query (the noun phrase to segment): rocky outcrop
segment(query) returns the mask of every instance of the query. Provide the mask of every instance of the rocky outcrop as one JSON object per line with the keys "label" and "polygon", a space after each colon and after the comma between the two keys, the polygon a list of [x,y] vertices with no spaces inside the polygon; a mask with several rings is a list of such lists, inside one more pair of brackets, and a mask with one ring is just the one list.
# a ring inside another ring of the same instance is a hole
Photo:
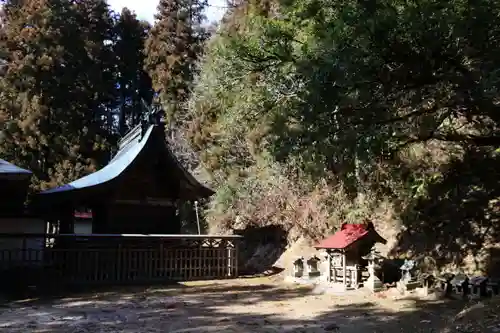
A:
{"label": "rocky outcrop", "polygon": [[287,245],[287,233],[281,226],[272,225],[263,227],[256,227],[252,226],[237,230],[233,230],[234,234],[244,236],[240,244],[238,260],[240,265],[239,270],[241,274],[259,274],[267,271],[273,268],[275,263],[285,250]]}

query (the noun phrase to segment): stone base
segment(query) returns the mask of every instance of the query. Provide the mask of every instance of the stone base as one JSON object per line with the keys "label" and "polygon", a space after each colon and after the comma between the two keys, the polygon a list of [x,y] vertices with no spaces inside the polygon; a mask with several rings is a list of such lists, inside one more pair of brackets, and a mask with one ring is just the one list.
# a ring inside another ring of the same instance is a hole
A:
{"label": "stone base", "polygon": [[309,272],[308,275],[310,278],[317,278],[321,276],[321,272],[317,271],[318,272]]}
{"label": "stone base", "polygon": [[342,283],[335,283],[329,282],[331,283],[321,283],[316,285],[313,291],[313,293],[320,294],[330,294],[335,295],[340,294],[344,294],[350,291],[349,289],[345,287]]}
{"label": "stone base", "polygon": [[421,283],[417,281],[412,281],[406,282],[398,281],[396,285],[397,289],[402,293],[406,293],[415,290],[421,286]]}
{"label": "stone base", "polygon": [[299,278],[304,276],[304,273],[302,272],[294,272],[292,276],[296,278]]}
{"label": "stone base", "polygon": [[416,289],[415,287],[415,292],[418,296],[422,297],[426,297],[430,295],[431,291],[430,289],[429,291],[429,287],[417,287]]}
{"label": "stone base", "polygon": [[382,283],[379,278],[373,275],[374,276],[370,276],[364,283],[364,287],[372,291],[372,292],[376,292],[381,291],[385,289],[383,284]]}
{"label": "stone base", "polygon": [[305,276],[299,277],[289,276],[285,276],[284,281],[284,282],[289,283],[299,284],[304,285],[314,285],[322,282],[320,278],[321,277],[308,278],[310,277]]}

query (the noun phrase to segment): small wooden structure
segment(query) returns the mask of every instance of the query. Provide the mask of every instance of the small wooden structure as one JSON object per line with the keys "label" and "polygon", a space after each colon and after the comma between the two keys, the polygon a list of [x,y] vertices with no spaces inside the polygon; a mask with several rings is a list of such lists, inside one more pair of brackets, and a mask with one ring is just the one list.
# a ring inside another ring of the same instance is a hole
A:
{"label": "small wooden structure", "polygon": [[374,228],[373,223],[369,222],[364,224],[342,224],[341,228],[333,235],[325,239],[315,246],[316,249],[322,249],[326,251],[328,264],[327,277],[327,282],[341,283],[344,288],[356,288],[361,284],[362,273],[366,268],[368,262],[361,257],[368,255],[375,244],[378,242],[386,244],[386,240],[379,235]]}

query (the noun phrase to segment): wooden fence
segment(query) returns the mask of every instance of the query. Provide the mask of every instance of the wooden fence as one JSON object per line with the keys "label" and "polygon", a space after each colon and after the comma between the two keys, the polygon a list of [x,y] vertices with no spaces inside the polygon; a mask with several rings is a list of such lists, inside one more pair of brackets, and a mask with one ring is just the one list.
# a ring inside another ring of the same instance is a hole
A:
{"label": "wooden fence", "polygon": [[62,283],[72,285],[137,283],[148,283],[166,281],[180,281],[206,279],[234,278],[238,276],[238,241],[241,236],[181,235],[104,235],[100,234],[88,235],[24,235],[0,234],[0,274],[6,274],[19,283],[30,284],[43,282]]}

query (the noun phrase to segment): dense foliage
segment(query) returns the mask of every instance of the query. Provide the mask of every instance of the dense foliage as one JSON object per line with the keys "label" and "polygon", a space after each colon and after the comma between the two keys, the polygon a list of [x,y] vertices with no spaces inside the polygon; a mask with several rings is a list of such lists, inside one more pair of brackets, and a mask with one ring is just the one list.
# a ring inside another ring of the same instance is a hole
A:
{"label": "dense foliage", "polygon": [[114,90],[113,80],[114,74],[112,52],[105,44],[112,29],[112,23],[106,3],[98,1],[80,1],[74,5],[67,1],[42,0],[26,2],[22,4],[6,4],[4,19],[4,49],[7,61],[5,73],[0,82],[0,119],[3,126],[1,152],[4,157],[16,163],[29,167],[34,173],[41,185],[68,181],[81,173],[94,168],[105,160],[109,144],[105,125],[101,120],[112,106]]}
{"label": "dense foliage", "polygon": [[[27,1],[4,1],[0,29],[0,122],[2,129],[0,155],[35,172],[37,187],[64,182],[105,164],[118,135],[138,123],[141,117],[140,99],[160,101],[169,115],[169,141],[180,158],[191,169],[208,171],[204,175],[217,192],[205,213],[212,226],[224,231],[240,224],[280,224],[293,234],[316,238],[328,232],[341,221],[365,218],[396,223],[426,235],[439,229],[441,237],[457,232],[480,235],[473,241],[479,248],[492,235],[499,217],[498,156],[500,141],[499,82],[500,54],[500,5],[494,1],[385,0],[381,1],[253,0],[236,2],[210,37],[202,26],[205,1],[161,0],[154,26],[150,27],[125,9],[120,15],[110,12],[105,1],[37,0]],[[446,244],[468,243],[455,234]]]}
{"label": "dense foliage", "polygon": [[[145,43],[148,37],[161,32],[161,22],[151,31],[149,23],[137,19],[134,13],[125,8],[120,14],[112,12],[105,1],[37,0],[24,1],[6,0],[2,3],[0,34],[0,157],[34,171],[34,190],[63,184],[101,167],[109,161],[110,153],[114,150],[117,139],[140,122],[144,111],[142,99],[148,104],[152,102],[154,93],[151,79],[145,69],[146,60]],[[148,62],[148,70],[154,71],[163,64],[152,64]],[[162,2],[163,7],[169,2]]]}
{"label": "dense foliage", "polygon": [[205,30],[201,26],[204,18],[202,14],[207,1],[179,0],[175,1],[169,0],[161,0],[158,6],[157,22],[151,30],[149,37],[146,42],[145,49],[147,55],[145,66],[153,81],[153,87],[157,93],[172,123],[182,109],[182,104],[189,95],[192,79],[195,72],[195,64],[201,54],[206,36]]}
{"label": "dense foliage", "polygon": [[[477,223],[478,214],[493,216],[490,205],[480,203],[474,212],[463,213],[461,207],[464,199],[482,191],[483,185],[464,183],[452,210],[449,205],[439,207],[440,201],[454,196],[455,191],[448,187],[435,188],[457,173],[462,173],[458,179],[470,179],[469,156],[486,164],[498,165],[496,154],[499,143],[498,105],[500,33],[497,22],[500,8],[495,1],[349,1],[292,0],[268,2],[248,1],[229,12],[218,32],[209,42],[189,105],[192,119],[188,131],[194,147],[198,150],[218,189],[209,214],[223,229],[233,227],[235,219],[258,224],[279,223],[283,225],[307,226],[318,236],[345,220],[359,221],[360,217],[399,221],[416,230],[416,223],[426,217],[427,224],[439,226],[445,214],[457,214],[456,223]],[[495,187],[482,196],[490,204],[500,193]]]}
{"label": "dense foliage", "polygon": [[135,15],[125,7],[116,21],[114,51],[117,59],[116,60],[118,75],[118,88],[120,108],[119,127],[122,136],[130,129],[139,123],[143,111],[142,100],[149,105],[152,101],[153,97],[152,83],[148,73],[144,70],[145,54],[143,49],[145,40],[150,29],[149,23],[137,19]]}

